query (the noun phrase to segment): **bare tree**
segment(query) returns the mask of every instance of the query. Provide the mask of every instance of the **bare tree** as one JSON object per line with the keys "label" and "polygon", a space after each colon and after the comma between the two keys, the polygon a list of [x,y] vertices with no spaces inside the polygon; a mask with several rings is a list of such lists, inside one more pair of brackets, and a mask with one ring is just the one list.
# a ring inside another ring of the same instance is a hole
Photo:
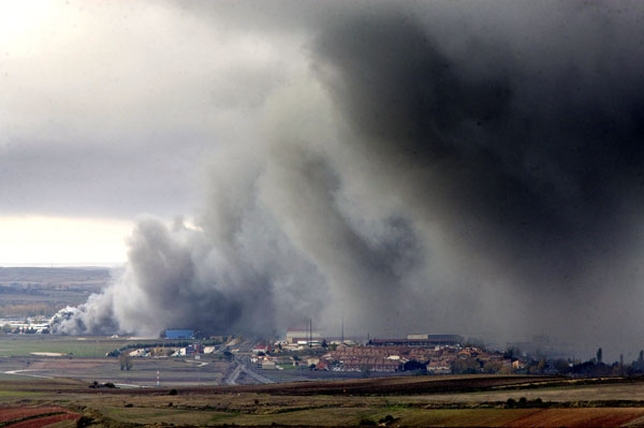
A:
{"label": "bare tree", "polygon": [[125,370],[129,371],[132,367],[133,363],[132,362],[132,357],[127,353],[122,353],[119,355],[119,359],[120,367],[121,371]]}

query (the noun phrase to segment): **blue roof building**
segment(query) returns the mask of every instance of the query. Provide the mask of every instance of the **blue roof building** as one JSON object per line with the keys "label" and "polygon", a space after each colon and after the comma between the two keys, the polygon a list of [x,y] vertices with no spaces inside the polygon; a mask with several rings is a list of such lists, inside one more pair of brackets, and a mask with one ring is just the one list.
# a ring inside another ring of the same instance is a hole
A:
{"label": "blue roof building", "polygon": [[165,339],[195,339],[195,331],[188,329],[169,329],[165,331]]}

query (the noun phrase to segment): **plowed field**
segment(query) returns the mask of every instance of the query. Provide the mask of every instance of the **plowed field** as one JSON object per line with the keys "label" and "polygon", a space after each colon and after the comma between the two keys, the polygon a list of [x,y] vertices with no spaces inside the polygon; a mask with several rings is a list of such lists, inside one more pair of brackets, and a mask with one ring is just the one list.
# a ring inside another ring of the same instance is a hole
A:
{"label": "plowed field", "polygon": [[76,420],[80,418],[80,414],[73,412],[61,407],[53,406],[37,406],[33,407],[0,407],[0,427],[23,428],[38,428],[67,420]]}

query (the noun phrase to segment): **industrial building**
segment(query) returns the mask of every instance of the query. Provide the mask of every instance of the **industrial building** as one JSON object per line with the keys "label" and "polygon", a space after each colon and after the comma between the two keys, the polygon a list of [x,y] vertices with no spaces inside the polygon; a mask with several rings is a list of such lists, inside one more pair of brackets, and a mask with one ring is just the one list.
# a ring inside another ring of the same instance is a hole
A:
{"label": "industrial building", "polygon": [[369,344],[375,346],[399,346],[422,347],[449,346],[457,346],[464,343],[463,337],[459,335],[447,334],[410,334],[404,339],[373,339],[369,341]]}
{"label": "industrial building", "polygon": [[177,340],[184,339],[195,339],[195,331],[188,329],[167,329],[164,334],[165,339]]}

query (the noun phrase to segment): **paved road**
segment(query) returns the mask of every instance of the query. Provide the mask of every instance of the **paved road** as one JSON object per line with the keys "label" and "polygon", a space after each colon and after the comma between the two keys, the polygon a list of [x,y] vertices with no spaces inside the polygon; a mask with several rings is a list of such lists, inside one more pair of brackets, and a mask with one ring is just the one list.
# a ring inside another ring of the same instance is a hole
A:
{"label": "paved road", "polygon": [[236,364],[236,367],[224,381],[225,384],[230,385],[237,385],[237,383],[236,382],[242,370],[243,366],[239,364]]}
{"label": "paved road", "polygon": [[242,372],[253,379],[261,384],[270,384],[275,383],[275,381],[265,376],[250,369],[242,363],[237,362],[235,369],[231,373],[225,380],[226,385],[237,385],[236,381]]}
{"label": "paved road", "polygon": [[29,372],[38,371],[35,369],[24,369],[22,370],[14,370],[2,372],[5,374],[16,375],[28,376],[31,377],[47,379],[54,379],[54,377],[50,376],[41,375],[30,373],[26,373]]}
{"label": "paved road", "polygon": [[236,365],[234,369],[223,382],[229,385],[235,385],[239,376],[242,372],[256,381],[261,384],[275,383],[275,381],[255,371],[247,366],[250,364],[250,353],[256,342],[251,339],[247,339],[237,344],[237,348],[235,354],[235,363]]}
{"label": "paved road", "polygon": [[252,370],[246,368],[246,366],[242,365],[241,364],[242,369],[246,374],[254,379],[260,383],[265,384],[271,384],[276,382],[273,380],[259,373]]}

